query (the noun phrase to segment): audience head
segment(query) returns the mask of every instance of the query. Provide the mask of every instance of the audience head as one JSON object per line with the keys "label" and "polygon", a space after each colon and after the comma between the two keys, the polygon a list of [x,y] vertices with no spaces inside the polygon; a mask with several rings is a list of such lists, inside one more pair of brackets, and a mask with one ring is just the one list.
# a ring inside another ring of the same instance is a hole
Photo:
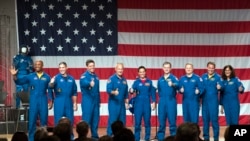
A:
{"label": "audience head", "polygon": [[164,141],[174,141],[175,140],[175,136],[169,136],[165,138]]}
{"label": "audience head", "polygon": [[42,141],[40,140],[48,136],[47,130],[46,129],[42,127],[43,128],[38,128],[35,133],[34,137],[34,141]]}
{"label": "audience head", "polygon": [[71,139],[72,128],[70,124],[66,123],[60,123],[54,128],[53,133],[53,134],[57,136],[58,138],[59,136],[60,141],[70,141]]}
{"label": "audience head", "polygon": [[112,141],[112,137],[108,136],[109,135],[105,135],[101,137],[100,137],[98,141]]}
{"label": "audience head", "polygon": [[26,133],[24,132],[15,132],[13,136],[12,137],[11,141],[28,141],[28,137]]}
{"label": "audience head", "polygon": [[66,123],[71,125],[71,123],[70,119],[66,117],[62,117],[58,122],[58,124],[62,123]]}
{"label": "audience head", "polygon": [[225,130],[224,135],[224,139],[225,141],[229,141],[229,133],[230,127],[228,126]]}
{"label": "audience head", "polygon": [[83,121],[80,121],[76,126],[76,130],[78,134],[78,137],[87,137],[87,136],[89,129],[89,124],[88,126],[87,122]]}
{"label": "audience head", "polygon": [[115,136],[114,134],[113,141],[135,141],[134,135],[132,131],[131,130],[126,128],[122,128]]}
{"label": "audience head", "polygon": [[59,137],[58,137],[54,135],[50,136],[47,136],[41,139],[40,141],[60,141]]}
{"label": "audience head", "polygon": [[197,124],[188,122],[181,124],[177,129],[176,138],[175,136],[175,141],[198,141],[199,139],[199,129],[197,128]]}
{"label": "audience head", "polygon": [[118,120],[114,122],[111,124],[111,129],[113,133],[113,135],[117,134],[120,130],[124,128],[124,125],[122,121]]}

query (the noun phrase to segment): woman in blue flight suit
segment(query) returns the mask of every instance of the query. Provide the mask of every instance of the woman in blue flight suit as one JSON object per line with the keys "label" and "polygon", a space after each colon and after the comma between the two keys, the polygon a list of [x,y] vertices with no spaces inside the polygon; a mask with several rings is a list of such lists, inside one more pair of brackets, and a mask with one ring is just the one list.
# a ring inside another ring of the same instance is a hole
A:
{"label": "woman in blue flight suit", "polygon": [[238,94],[244,92],[244,87],[240,80],[236,77],[235,72],[232,66],[230,65],[226,65],[223,69],[221,77],[222,77],[223,81],[223,85],[220,97],[220,101],[222,106],[221,112],[224,113],[225,110],[225,114],[226,120],[227,125],[237,125],[239,121],[240,108],[240,104]]}
{"label": "woman in blue flight suit", "polygon": [[145,141],[150,140],[151,124],[150,126],[151,110],[150,104],[152,99],[152,108],[154,111],[155,107],[156,98],[155,93],[155,89],[152,84],[152,81],[148,78],[146,76],[146,69],[144,66],[140,66],[138,69],[139,78],[136,79],[133,84],[131,90],[130,88],[130,93],[134,93],[135,97],[134,105],[135,125],[135,130],[134,128],[135,135],[135,139],[136,141],[140,141],[140,137],[141,125],[142,118],[144,119],[145,127]]}

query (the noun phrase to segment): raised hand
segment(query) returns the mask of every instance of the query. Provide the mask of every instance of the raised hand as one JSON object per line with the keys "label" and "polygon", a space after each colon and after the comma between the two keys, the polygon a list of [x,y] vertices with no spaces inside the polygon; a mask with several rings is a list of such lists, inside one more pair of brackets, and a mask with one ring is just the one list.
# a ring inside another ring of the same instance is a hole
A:
{"label": "raised hand", "polygon": [[12,66],[9,70],[12,75],[15,76],[17,74],[18,70],[14,69],[16,68]]}

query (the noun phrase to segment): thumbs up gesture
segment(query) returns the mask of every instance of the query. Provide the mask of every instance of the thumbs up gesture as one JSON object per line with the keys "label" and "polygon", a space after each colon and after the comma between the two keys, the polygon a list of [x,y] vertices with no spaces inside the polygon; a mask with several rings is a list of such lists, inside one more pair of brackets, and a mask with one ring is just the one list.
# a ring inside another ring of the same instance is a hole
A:
{"label": "thumbs up gesture", "polygon": [[185,92],[184,91],[184,87],[182,86],[180,90],[181,93]]}
{"label": "thumbs up gesture", "polygon": [[115,88],[117,89],[113,91],[113,93],[114,95],[118,95],[119,93],[118,88]]}
{"label": "thumbs up gesture", "polygon": [[238,89],[239,92],[242,92],[243,90],[243,86],[241,84]]}
{"label": "thumbs up gesture", "polygon": [[95,78],[92,78],[90,84],[91,87],[94,87],[95,84],[94,79]]}
{"label": "thumbs up gesture", "polygon": [[199,89],[197,87],[195,90],[195,94],[199,94]]}
{"label": "thumbs up gesture", "polygon": [[173,84],[171,80],[169,81],[168,82],[168,86],[170,86],[170,88]]}
{"label": "thumbs up gesture", "polygon": [[221,86],[218,81],[216,86],[218,91],[219,90],[221,89]]}

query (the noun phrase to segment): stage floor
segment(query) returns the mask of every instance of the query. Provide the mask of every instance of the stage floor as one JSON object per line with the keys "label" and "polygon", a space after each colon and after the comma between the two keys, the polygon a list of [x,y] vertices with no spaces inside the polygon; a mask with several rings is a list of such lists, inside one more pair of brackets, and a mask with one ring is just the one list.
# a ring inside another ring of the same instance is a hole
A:
{"label": "stage floor", "polygon": [[[220,127],[220,139],[218,140],[223,141],[224,141],[224,132],[226,127],[222,126],[224,127]],[[157,128],[153,127],[151,129],[151,138],[155,140],[153,141],[157,141],[158,140],[154,139],[156,135],[156,129]],[[7,141],[11,141],[11,138],[13,134],[0,134],[0,137],[2,138],[6,138],[9,140]],[[100,137],[106,134],[106,128],[99,128],[98,132]],[[210,134],[211,138],[210,141],[213,141],[213,137],[212,139],[213,136],[211,128],[210,129]],[[144,128],[142,128],[141,138],[142,137],[143,139],[144,135]],[[74,128],[74,134],[76,138],[77,136],[75,129]],[[165,134],[169,135],[169,132],[167,127],[167,133]],[[132,127],[128,127],[132,130],[133,132],[133,128]],[[201,130],[202,132],[202,128],[201,126]],[[202,138],[202,134],[201,132],[201,136]]]}

